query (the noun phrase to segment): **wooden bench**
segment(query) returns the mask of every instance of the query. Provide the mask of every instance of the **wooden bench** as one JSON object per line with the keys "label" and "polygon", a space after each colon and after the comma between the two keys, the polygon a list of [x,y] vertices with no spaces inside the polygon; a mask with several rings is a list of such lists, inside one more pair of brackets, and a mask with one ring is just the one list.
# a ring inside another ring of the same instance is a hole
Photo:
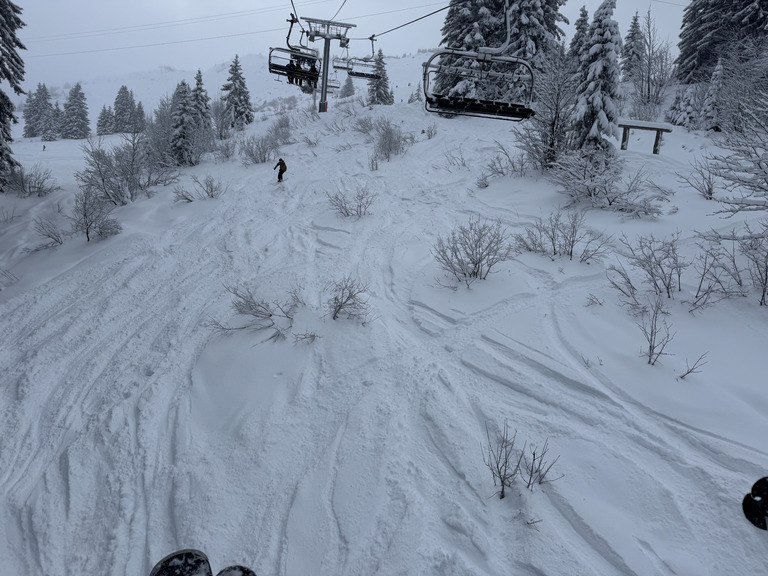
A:
{"label": "wooden bench", "polygon": [[658,123],[635,120],[619,120],[617,124],[623,130],[622,135],[621,150],[626,150],[628,143],[630,130],[634,129],[641,130],[647,130],[656,132],[653,148],[653,154],[659,154],[661,141],[663,132],[669,133],[673,130],[670,124]]}

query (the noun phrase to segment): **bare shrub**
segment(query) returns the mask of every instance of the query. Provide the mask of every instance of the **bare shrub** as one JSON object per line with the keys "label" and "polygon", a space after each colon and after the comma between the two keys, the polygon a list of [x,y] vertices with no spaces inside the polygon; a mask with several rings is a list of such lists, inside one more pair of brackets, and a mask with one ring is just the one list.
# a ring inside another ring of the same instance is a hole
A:
{"label": "bare shrub", "polygon": [[276,300],[271,302],[257,297],[250,288],[226,285],[225,289],[232,295],[232,307],[236,314],[244,318],[243,324],[236,326],[227,325],[215,320],[210,320],[210,326],[217,332],[226,334],[239,330],[269,331],[269,335],[266,340],[281,340],[285,338],[292,326],[296,310],[301,303],[296,291],[291,292],[286,300]]}
{"label": "bare shrub", "polygon": [[292,132],[290,117],[286,114],[280,114],[277,118],[270,126],[267,133],[267,138],[275,142],[277,146],[287,144],[291,142]]}
{"label": "bare shrub", "polygon": [[437,133],[437,125],[435,122],[431,122],[427,127],[425,130],[425,134],[427,138],[427,139],[431,139],[435,137]]}
{"label": "bare shrub", "polygon": [[327,302],[328,312],[333,320],[337,320],[340,317],[359,320],[366,322],[368,318],[368,314],[369,310],[368,303],[364,296],[368,289],[368,286],[349,276],[340,280],[330,284],[330,297]]}
{"label": "bare shrub", "polygon": [[349,217],[353,216],[358,218],[367,215],[369,208],[377,198],[377,194],[372,193],[365,185],[356,191],[352,197],[340,192],[332,194],[326,192],[326,196],[331,207],[340,215],[344,217]]}
{"label": "bare shrub", "polygon": [[520,252],[525,251],[547,255],[551,258],[558,256],[566,257],[571,260],[578,256],[580,263],[586,263],[599,259],[608,251],[608,247],[611,237],[595,231],[585,226],[585,212],[569,210],[564,212],[558,208],[545,220],[537,218],[534,224],[525,227],[525,231],[514,235],[515,248]]}
{"label": "bare shrub", "polygon": [[498,493],[500,499],[505,498],[505,489],[511,486],[514,479],[519,472],[523,453],[516,454],[514,446],[516,439],[516,431],[510,435],[508,424],[505,419],[502,429],[495,431],[495,439],[491,440],[490,432],[486,422],[486,433],[488,444],[483,449],[483,462],[491,472],[495,486],[500,486]]}
{"label": "bare shrub", "polygon": [[12,169],[9,175],[8,189],[16,192],[19,197],[27,197],[32,196],[43,197],[60,189],[60,187],[53,178],[50,169],[43,169],[39,164],[35,164],[28,172],[22,165]]}
{"label": "bare shrub", "polygon": [[717,241],[711,241],[698,243],[700,251],[691,264],[698,276],[698,280],[696,290],[690,302],[689,312],[693,313],[701,308],[711,305],[722,299],[737,296],[744,296],[746,292],[742,275],[742,268],[737,259],[737,244],[736,240],[731,240],[729,249],[722,244],[723,240]]}
{"label": "bare shrub", "polygon": [[690,265],[678,253],[679,231],[667,239],[657,240],[651,234],[649,237],[639,236],[634,246],[624,235],[620,241],[627,251],[624,255],[629,261],[630,265],[644,273],[646,283],[650,285],[656,294],[664,294],[670,299],[674,292],[681,290],[681,278],[683,270]]}
{"label": "bare shrub", "polygon": [[697,159],[691,163],[692,172],[689,174],[677,173],[678,178],[681,183],[687,184],[696,191],[704,198],[708,200],[714,199],[717,188],[717,176],[714,168],[708,160],[701,161]]}
{"label": "bare shrub", "polygon": [[628,307],[634,315],[638,315],[645,311],[645,306],[641,304],[638,298],[639,291],[632,279],[622,264],[620,262],[618,266],[614,265],[610,265],[606,273],[610,285],[619,292],[619,300],[622,305]]}
{"label": "bare shrub", "polygon": [[252,135],[242,139],[239,144],[239,154],[243,165],[248,166],[253,164],[257,164],[271,162],[274,158],[278,150],[278,144],[274,138],[270,136],[260,136]]}
{"label": "bare shrub", "polygon": [[528,166],[528,162],[522,153],[512,154],[506,146],[495,140],[496,147],[496,151],[493,157],[485,167],[490,176],[499,177],[515,174],[522,177],[526,173]]}
{"label": "bare shrub", "polygon": [[525,455],[525,448],[521,451],[523,466],[521,471],[521,475],[525,482],[528,489],[532,491],[535,485],[540,485],[546,482],[551,482],[564,477],[561,475],[555,478],[549,478],[549,472],[559,459],[559,455],[550,461],[547,460],[549,447],[547,438],[540,449],[533,445],[529,445],[530,459]]}
{"label": "bare shrub", "polygon": [[316,147],[320,139],[316,134],[314,138],[307,135],[304,135],[302,140],[308,147],[312,148]]}
{"label": "bare shrub", "polygon": [[748,222],[745,226],[746,233],[739,238],[738,242],[741,253],[746,257],[748,264],[748,269],[754,286],[759,290],[760,298],[759,304],[763,306],[767,304],[768,292],[768,218],[764,218],[757,224],[763,229],[759,231],[752,230]]}
{"label": "bare shrub", "polygon": [[664,307],[664,299],[661,294],[657,294],[651,299],[649,299],[649,305],[642,314],[640,322],[638,324],[645,338],[647,346],[644,355],[647,359],[648,365],[654,365],[662,355],[668,355],[665,351],[666,346],[670,343],[676,334],[670,332],[670,327],[666,321],[667,312]]}
{"label": "bare shrub", "polygon": [[709,352],[704,352],[691,366],[686,358],[686,371],[677,377],[681,380],[685,379],[688,375],[701,372],[700,368],[704,365],[708,363],[705,359],[708,353]]}
{"label": "bare shrub", "polygon": [[447,151],[443,153],[443,154],[446,159],[447,163],[446,167],[450,173],[451,167],[468,168],[461,146],[460,146],[455,150]]}
{"label": "bare shrub", "polygon": [[88,242],[93,234],[100,236],[107,236],[112,235],[120,231],[119,223],[109,216],[114,206],[101,198],[97,189],[85,185],[76,195],[73,210],[70,218],[74,231],[84,233]]}
{"label": "bare shrub", "polygon": [[468,223],[453,230],[445,240],[439,236],[432,252],[441,268],[469,287],[475,281],[479,279],[485,279],[495,265],[511,258],[514,252],[508,233],[499,220],[492,221],[471,217]]}
{"label": "bare shrub", "polygon": [[228,139],[224,140],[220,140],[215,144],[213,152],[215,161],[219,163],[225,162],[231,160],[235,155],[237,151],[237,142],[233,139]]}
{"label": "bare shrub", "polygon": [[371,134],[375,128],[375,124],[373,120],[370,116],[359,116],[361,117],[356,117],[352,125],[352,129],[357,132],[367,135]]}
{"label": "bare shrub", "polygon": [[192,179],[198,192],[199,198],[209,198],[213,199],[218,198],[228,191],[228,186],[224,186],[221,182],[216,180],[211,175],[207,175],[201,183],[200,179],[196,176],[192,176]]}
{"label": "bare shrub", "polygon": [[391,157],[395,155],[402,155],[413,142],[413,137],[405,135],[400,127],[396,125],[388,118],[380,118],[376,123],[376,134],[374,148],[376,157],[390,162]]}
{"label": "bare shrub", "polygon": [[50,218],[34,218],[34,229],[37,234],[43,238],[49,241],[37,247],[37,249],[49,248],[62,245],[64,241],[64,235],[54,220]]}
{"label": "bare shrub", "polygon": [[369,170],[372,171],[377,171],[379,167],[378,164],[378,159],[374,153],[373,155],[369,156],[368,160],[369,162]]}

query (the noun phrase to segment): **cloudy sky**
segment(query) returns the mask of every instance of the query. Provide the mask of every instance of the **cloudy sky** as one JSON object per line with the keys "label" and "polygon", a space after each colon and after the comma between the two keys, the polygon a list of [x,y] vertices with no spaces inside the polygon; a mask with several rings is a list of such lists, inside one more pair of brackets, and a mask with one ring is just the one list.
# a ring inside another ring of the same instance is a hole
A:
{"label": "cloudy sky", "polygon": [[[390,56],[437,46],[446,11],[442,11],[396,30],[390,30],[447,6],[448,1],[412,0],[265,0],[131,0],[14,0],[23,10],[22,18],[26,24],[19,34],[28,49],[22,53],[26,66],[26,84],[72,82],[97,76],[142,71],[162,66],[193,70],[230,62],[235,54],[267,54],[270,46],[284,46],[289,14],[294,11],[301,17],[331,19],[357,25],[350,32],[352,54],[365,55],[370,52],[370,43],[365,39],[373,34],[380,36],[375,45]],[[618,0],[615,16],[624,35],[634,12],[643,14],[650,8],[661,36],[676,43],[683,10],[688,0],[648,1]],[[574,23],[582,5],[586,5],[591,17],[600,0],[569,0],[562,12]],[[568,34],[572,34],[572,25],[565,28]]]}

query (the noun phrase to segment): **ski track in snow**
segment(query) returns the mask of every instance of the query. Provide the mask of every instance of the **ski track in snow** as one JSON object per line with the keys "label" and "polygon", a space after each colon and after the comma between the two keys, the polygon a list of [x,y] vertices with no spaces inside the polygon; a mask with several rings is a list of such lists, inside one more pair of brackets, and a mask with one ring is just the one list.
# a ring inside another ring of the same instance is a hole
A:
{"label": "ski track in snow", "polygon": [[[409,160],[395,158],[375,172],[329,147],[319,152],[294,144],[282,154],[291,161],[282,186],[268,185],[272,166],[228,167],[219,172],[237,182],[222,199],[172,207],[182,217],[158,234],[136,233],[118,249],[105,242],[96,261],[83,263],[0,305],[4,335],[0,357],[1,407],[0,488],[7,501],[3,517],[8,566],[19,569],[18,576],[108,573],[114,576],[146,574],[156,561],[178,547],[206,550],[215,569],[239,562],[264,575],[438,574],[607,575],[681,574],[680,565],[708,566],[711,574],[727,574],[751,553],[749,546],[685,553],[692,542],[718,543],[739,526],[728,492],[765,452],[666,415],[634,398],[596,365],[587,365],[569,330],[573,312],[604,272],[582,267],[561,275],[547,260],[522,257],[501,267],[491,281],[455,291],[440,286],[430,248],[437,237],[471,215],[491,213],[513,227],[539,216],[503,191],[480,195],[471,169],[446,165],[444,150],[454,146],[445,120],[432,147],[415,150],[423,170],[408,178],[393,177]],[[307,327],[319,334],[315,343],[263,342],[264,334],[242,331],[228,337],[212,334],[209,318],[227,322],[232,316],[227,286],[251,286],[267,300],[282,298],[292,286],[302,289]],[[507,420],[521,442],[539,445],[548,437],[562,479],[527,492],[518,482],[499,503],[480,455],[486,428]],[[367,283],[372,316],[366,325],[324,317],[326,285],[349,274]],[[325,192],[353,192],[363,185],[380,195],[369,216],[356,220],[337,217],[327,206]],[[503,130],[485,122],[490,131],[481,144],[463,143],[470,164],[481,162]],[[601,486],[604,502],[586,501],[580,496],[589,484]],[[407,118],[418,126],[432,120],[411,106]],[[621,526],[637,524],[632,535],[612,529],[611,514]],[[349,131],[343,135],[363,147],[365,136]],[[229,372],[228,364],[248,363],[249,369]],[[661,156],[666,171],[680,166]],[[679,529],[656,535],[657,525]],[[231,355],[217,364],[216,351]],[[610,474],[594,466],[611,464]]]}

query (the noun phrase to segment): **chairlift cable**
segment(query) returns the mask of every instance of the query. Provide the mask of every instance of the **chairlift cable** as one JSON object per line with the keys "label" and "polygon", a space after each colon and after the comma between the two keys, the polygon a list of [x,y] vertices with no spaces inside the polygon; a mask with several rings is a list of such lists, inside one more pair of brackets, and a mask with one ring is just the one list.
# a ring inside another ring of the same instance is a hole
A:
{"label": "chairlift cable", "polygon": [[299,16],[294,3],[294,0],[291,0],[291,4],[293,9],[293,13],[295,16],[302,32],[306,32],[300,21]]}
{"label": "chairlift cable", "polygon": [[450,5],[439,9],[415,19],[400,25],[385,31],[379,34],[375,34],[370,37],[364,38],[352,38],[352,40],[369,40],[373,37],[377,37],[399,29],[407,26],[424,19],[434,15],[451,7]]}
{"label": "chairlift cable", "polygon": [[331,21],[335,20],[335,19],[341,11],[346,3],[347,0],[343,0],[343,1],[340,7],[331,19],[330,19]]}

